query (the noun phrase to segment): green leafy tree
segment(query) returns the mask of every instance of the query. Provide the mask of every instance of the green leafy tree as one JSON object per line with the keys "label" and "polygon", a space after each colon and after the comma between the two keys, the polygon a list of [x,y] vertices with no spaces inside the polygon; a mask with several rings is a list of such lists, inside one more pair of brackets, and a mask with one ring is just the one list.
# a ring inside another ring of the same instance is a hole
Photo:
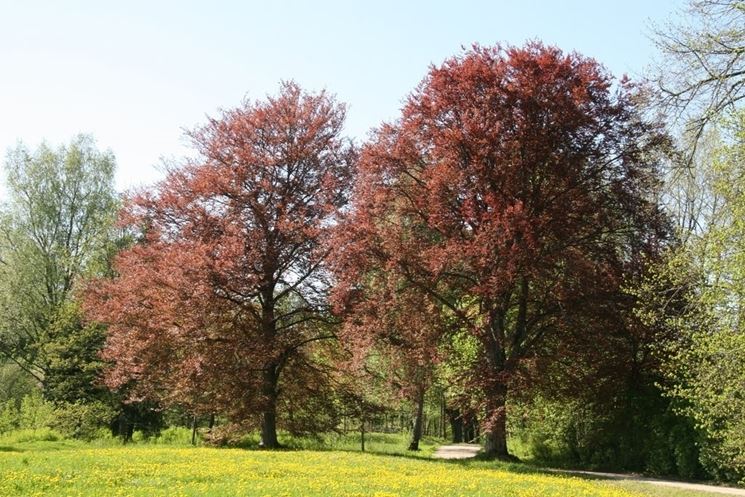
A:
{"label": "green leafy tree", "polygon": [[710,442],[704,454],[705,461],[721,478],[745,478],[745,190],[745,112],[740,111],[727,126],[729,133],[723,146],[713,162],[714,188],[723,201],[717,221],[692,247],[690,257],[697,256],[703,271],[687,324],[695,326],[690,331],[690,343],[678,350],[674,363],[678,381],[673,394],[686,401],[686,410],[706,433]]}
{"label": "green leafy tree", "polygon": [[[33,152],[21,144],[9,151],[5,165],[8,199],[0,208],[0,353],[45,385],[54,369],[60,371],[60,361],[72,358],[64,342],[80,340],[79,332],[85,332],[79,322],[71,323],[73,288],[78,279],[95,269],[99,269],[111,250],[110,236],[117,200],[113,184],[115,163],[112,153],[97,150],[92,137],[80,135],[66,145],[54,149],[44,144]],[[93,339],[86,347],[97,345]]]}
{"label": "green leafy tree", "polygon": [[669,359],[666,363],[667,377],[663,385],[676,402],[677,411],[692,417],[703,438],[701,450],[701,462],[707,471],[720,479],[735,480],[745,478],[745,344],[745,213],[745,112],[739,111],[722,129],[722,145],[712,153],[705,172],[711,191],[707,194],[717,202],[702,230],[690,235],[678,249],[671,251],[666,261],[639,286],[640,300],[646,304],[639,311],[639,317],[649,323],[668,327],[675,332],[676,338],[664,353]]}

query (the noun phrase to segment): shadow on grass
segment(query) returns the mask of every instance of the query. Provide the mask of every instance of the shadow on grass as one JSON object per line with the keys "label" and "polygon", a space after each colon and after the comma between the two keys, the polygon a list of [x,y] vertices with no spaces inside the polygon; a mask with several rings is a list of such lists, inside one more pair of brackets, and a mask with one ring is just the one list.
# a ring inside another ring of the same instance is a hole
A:
{"label": "shadow on grass", "polygon": [[0,452],[16,452],[18,453],[26,451],[24,449],[20,449],[16,447],[6,446],[0,446]]}

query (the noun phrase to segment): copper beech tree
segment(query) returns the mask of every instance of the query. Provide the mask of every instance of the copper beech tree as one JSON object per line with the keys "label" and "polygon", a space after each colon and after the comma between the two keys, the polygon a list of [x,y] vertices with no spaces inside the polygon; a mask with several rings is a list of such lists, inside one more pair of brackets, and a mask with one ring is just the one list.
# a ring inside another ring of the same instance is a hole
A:
{"label": "copper beech tree", "polygon": [[[277,96],[229,110],[189,134],[199,157],[169,171],[162,183],[131,198],[121,213],[121,222],[138,240],[115,259],[115,278],[95,280],[88,285],[87,311],[89,318],[108,325],[108,337],[103,355],[112,363],[105,379],[110,388],[129,388],[133,398],[153,398],[167,405],[186,405],[194,412],[222,412],[241,422],[257,417],[264,447],[277,447],[278,400],[287,364],[294,364],[293,374],[302,375],[302,365],[313,361],[306,349],[318,341],[333,337],[325,323],[327,282],[323,270],[328,251],[323,241],[339,209],[345,204],[354,154],[351,144],[340,135],[346,110],[329,95],[304,93],[295,83],[284,83]],[[296,392],[303,378],[287,378]]]}
{"label": "copper beech tree", "polygon": [[[643,121],[635,110],[634,87],[624,79],[616,84],[596,61],[531,42],[523,48],[476,47],[433,68],[405,103],[398,121],[382,126],[361,153],[352,209],[338,233],[336,302],[348,312],[346,335],[366,342],[364,337],[380,333],[376,319],[355,318],[355,308],[369,317],[365,301],[379,294],[370,284],[386,272],[402,292],[420,292],[450,320],[454,332],[470,334],[478,345],[478,356],[469,367],[468,384],[481,414],[487,455],[507,457],[506,403],[512,378],[526,359],[540,354],[542,341],[578,325],[571,318],[619,288],[625,269],[640,247],[657,244],[654,172],[666,140],[655,127]],[[395,299],[377,299],[380,306],[396,306]]]}

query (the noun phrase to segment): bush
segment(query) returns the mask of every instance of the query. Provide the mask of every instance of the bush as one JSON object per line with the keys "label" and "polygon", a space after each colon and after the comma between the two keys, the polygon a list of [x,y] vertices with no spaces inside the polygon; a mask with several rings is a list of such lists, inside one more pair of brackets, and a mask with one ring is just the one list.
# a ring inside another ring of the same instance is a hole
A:
{"label": "bush", "polygon": [[29,395],[25,395],[22,399],[19,414],[19,428],[32,430],[49,427],[53,420],[54,412],[54,408],[52,404],[47,402],[42,398],[41,394],[37,391]]}
{"label": "bush", "polygon": [[115,411],[109,406],[100,402],[92,402],[90,403],[68,403],[59,405],[54,410],[54,419],[50,422],[51,426],[63,434],[68,437],[89,441],[99,437],[101,428],[107,426],[115,416]]}
{"label": "bush", "polygon": [[524,452],[518,456],[531,458],[541,465],[547,465],[623,471],[637,471],[657,475],[672,475],[687,478],[699,478],[706,475],[699,461],[699,438],[689,419],[675,415],[663,399],[641,396],[631,399],[624,399],[610,409],[577,401],[553,401],[537,398],[529,405],[512,406],[513,414],[510,432]]}
{"label": "bush", "polygon": [[22,429],[9,432],[0,436],[0,443],[11,445],[21,443],[37,442],[58,441],[65,439],[61,434],[50,428],[46,427],[45,428],[31,429]]}
{"label": "bush", "polygon": [[150,440],[151,442],[157,444],[180,445],[187,445],[191,444],[192,432],[191,428],[181,427],[177,427],[173,426],[161,431],[159,435]]}
{"label": "bush", "polygon": [[4,433],[15,429],[18,427],[19,413],[14,400],[8,400],[0,405],[0,433]]}

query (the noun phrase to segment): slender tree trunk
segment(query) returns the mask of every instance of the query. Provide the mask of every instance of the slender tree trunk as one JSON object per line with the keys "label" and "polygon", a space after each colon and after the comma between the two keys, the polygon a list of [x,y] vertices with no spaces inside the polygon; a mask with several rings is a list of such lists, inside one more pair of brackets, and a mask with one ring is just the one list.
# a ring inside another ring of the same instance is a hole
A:
{"label": "slender tree trunk", "polygon": [[192,419],[192,430],[191,443],[192,445],[196,445],[197,422],[197,417],[195,414]]}
{"label": "slender tree trunk", "polygon": [[424,407],[425,393],[425,389],[423,385],[417,387],[416,408],[416,412],[414,424],[412,432],[412,438],[408,448],[411,451],[418,451],[422,434]]}
{"label": "slender tree trunk", "polygon": [[278,441],[276,424],[277,418],[277,387],[278,379],[277,368],[273,365],[267,367],[263,374],[262,389],[262,393],[264,405],[262,413],[261,424],[261,438],[260,447],[268,449],[274,449],[280,446]]}
{"label": "slender tree trunk", "polygon": [[213,413],[211,413],[209,418],[208,429],[211,432],[214,427],[215,423],[215,414]]}
{"label": "slender tree trunk", "polygon": [[361,451],[365,453],[365,420],[366,419],[362,418],[360,426],[361,440]]}
{"label": "slender tree trunk", "polygon": [[446,411],[446,406],[445,393],[446,392],[442,391],[441,396],[441,402],[440,417],[441,421],[440,426],[441,432],[440,434],[443,439],[447,438],[447,434]]}

